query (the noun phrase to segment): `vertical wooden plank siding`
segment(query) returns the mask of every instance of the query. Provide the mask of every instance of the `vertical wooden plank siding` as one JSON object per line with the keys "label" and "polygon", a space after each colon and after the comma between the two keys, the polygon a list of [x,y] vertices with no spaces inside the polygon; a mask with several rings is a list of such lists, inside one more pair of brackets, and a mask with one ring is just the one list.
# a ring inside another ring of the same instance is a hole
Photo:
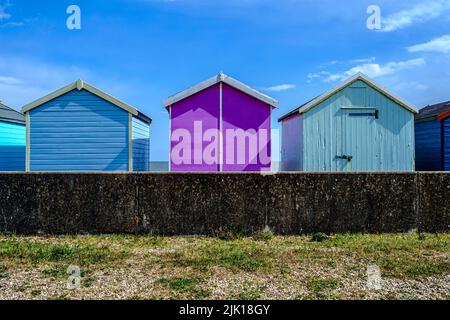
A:
{"label": "vertical wooden plank siding", "polygon": [[29,127],[30,133],[30,171],[84,171],[127,172],[129,167],[129,113],[122,109],[85,90],[74,90],[30,111],[30,123]]}
{"label": "vertical wooden plank siding", "polygon": [[[171,117],[171,129],[172,135],[177,132],[184,132],[192,138],[190,142],[195,141],[195,123],[200,122],[202,127],[202,131],[205,132],[210,129],[220,130],[220,108],[219,104],[220,98],[220,85],[217,84],[210,87],[184,99],[176,103],[170,107]],[[195,152],[202,151],[211,143],[205,141],[201,142],[197,145],[191,143],[190,162],[181,164],[175,163],[173,155],[171,157],[171,172],[220,172],[220,163],[208,164],[203,161],[199,163],[195,163]],[[181,142],[171,140],[170,150],[172,150]]]}
{"label": "vertical wooden plank siding", "polygon": [[[303,159],[305,171],[314,172],[331,172],[338,171],[362,172],[383,171],[414,171],[414,115],[378,91],[374,89],[362,81],[357,81],[305,113],[303,118],[304,130],[304,150]],[[357,115],[357,113],[374,113],[375,109],[379,111],[379,120],[372,116]],[[350,155],[354,157],[351,162],[340,160],[336,156]],[[362,110],[346,108],[359,108],[367,108]]]}
{"label": "vertical wooden plank siding", "polygon": [[0,172],[25,171],[26,151],[26,127],[22,124],[18,124],[0,121]]}
{"label": "vertical wooden plank siding", "polygon": [[444,170],[446,171],[450,171],[450,117],[443,121],[444,135]]}
{"label": "vertical wooden plank siding", "polygon": [[169,172],[173,171],[172,170],[172,106],[170,106],[169,109]]}
{"label": "vertical wooden plank siding", "polygon": [[302,138],[303,131],[302,116],[298,114],[285,119],[282,123],[282,167],[282,171],[294,172],[303,170],[303,136]]}
{"label": "vertical wooden plank siding", "polygon": [[439,171],[443,169],[442,158],[442,122],[435,120],[430,121],[415,123],[416,147],[416,169],[419,171]]}
{"label": "vertical wooden plank siding", "polygon": [[133,118],[132,114],[129,114],[128,117],[128,135],[127,133],[128,141],[128,170],[129,172],[133,172]]}
{"label": "vertical wooden plank siding", "polygon": [[144,172],[149,171],[150,153],[150,125],[139,119],[133,116],[132,121],[132,142],[133,172]]}
{"label": "vertical wooden plank siding", "polygon": [[221,81],[219,85],[220,86],[219,101],[219,172],[223,172],[224,156],[224,142],[223,121],[223,84]]}
{"label": "vertical wooden plank siding", "polygon": [[[270,171],[271,167],[271,129],[270,116],[272,107],[264,102],[246,94],[226,84],[223,84],[223,90],[222,131],[225,136],[223,144],[223,154],[224,162],[222,172],[253,172]],[[252,132],[256,135],[255,140],[257,145],[250,145],[250,139],[245,139],[245,146],[237,146],[237,139],[229,139],[229,131],[237,133],[240,129],[249,134]],[[244,163],[239,163],[238,154],[245,154],[245,159]],[[252,149],[256,151],[256,157],[251,159]],[[228,161],[233,159],[231,158],[234,149],[234,161]],[[268,160],[269,163],[263,163],[263,160]]]}

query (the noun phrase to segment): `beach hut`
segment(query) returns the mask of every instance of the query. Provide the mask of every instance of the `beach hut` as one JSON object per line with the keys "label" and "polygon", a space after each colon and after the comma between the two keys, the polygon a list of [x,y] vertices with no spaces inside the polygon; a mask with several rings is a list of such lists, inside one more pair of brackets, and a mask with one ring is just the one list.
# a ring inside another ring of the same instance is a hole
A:
{"label": "beach hut", "polygon": [[250,172],[271,171],[271,112],[279,104],[276,100],[224,74],[221,73],[167,99],[163,104],[170,116],[170,171],[175,172]]}
{"label": "beach hut", "polygon": [[150,130],[151,119],[133,107],[81,80],[79,80],[25,106],[21,111],[26,115],[27,129],[27,148],[26,165],[27,171],[100,172],[117,172],[148,171]]}
{"label": "beach hut", "polygon": [[282,171],[330,172],[373,172],[414,171],[414,115],[418,112],[415,107],[399,98],[377,84],[362,73],[358,73],[338,86],[290,112],[279,119],[282,125]]}
{"label": "beach hut", "polygon": [[419,171],[450,171],[450,101],[428,106],[422,109],[415,119],[416,147],[416,169]]}
{"label": "beach hut", "polygon": [[26,139],[26,135],[25,118],[23,114],[8,107],[0,102],[0,172],[25,171],[25,161]]}

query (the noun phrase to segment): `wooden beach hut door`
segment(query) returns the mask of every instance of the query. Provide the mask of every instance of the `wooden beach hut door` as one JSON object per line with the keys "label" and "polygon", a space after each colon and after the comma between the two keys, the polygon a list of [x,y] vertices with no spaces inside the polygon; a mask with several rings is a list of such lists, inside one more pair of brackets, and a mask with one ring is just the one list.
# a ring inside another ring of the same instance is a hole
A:
{"label": "wooden beach hut door", "polygon": [[377,166],[377,162],[379,158],[376,151],[378,146],[376,131],[376,122],[379,117],[379,111],[374,108],[343,108],[342,113],[343,118],[342,125],[342,138],[341,142],[342,152],[337,157],[343,172],[366,172],[374,171]]}

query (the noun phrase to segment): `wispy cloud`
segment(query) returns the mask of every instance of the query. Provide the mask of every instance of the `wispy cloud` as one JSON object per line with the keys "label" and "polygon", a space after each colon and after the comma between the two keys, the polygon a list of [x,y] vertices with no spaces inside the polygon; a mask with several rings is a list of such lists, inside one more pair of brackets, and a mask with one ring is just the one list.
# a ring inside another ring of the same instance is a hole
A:
{"label": "wispy cloud", "polygon": [[5,3],[0,5],[0,21],[3,20],[5,20],[11,18],[11,14],[7,13],[6,10],[10,5],[10,2],[8,1]]}
{"label": "wispy cloud", "polygon": [[350,61],[350,63],[355,64],[369,63],[373,63],[376,59],[375,57],[369,57],[371,58],[355,59]]}
{"label": "wispy cloud", "polygon": [[0,84],[5,85],[16,85],[21,83],[21,81],[15,77],[3,76],[0,75]]}
{"label": "wispy cloud", "polygon": [[308,75],[308,82],[314,79],[322,79],[322,81],[327,83],[332,82],[345,80],[347,78],[359,72],[361,72],[367,75],[372,78],[376,78],[384,76],[391,75],[404,70],[413,68],[424,65],[426,62],[424,58],[419,58],[410,60],[397,62],[390,62],[383,65],[376,63],[367,63],[356,66],[350,69],[340,73],[333,73],[325,71],[322,71],[318,73],[312,73]]}
{"label": "wispy cloud", "polygon": [[426,85],[418,82],[416,81],[405,81],[407,82],[402,82],[394,86],[394,89],[397,91],[405,91],[409,90],[422,91],[429,89],[429,86]]}
{"label": "wispy cloud", "polygon": [[79,78],[88,78],[91,74],[88,70],[73,66],[64,66],[46,63],[39,61],[24,59],[8,56],[0,56],[0,99],[17,108],[71,82]]}
{"label": "wispy cloud", "polygon": [[380,31],[387,32],[391,32],[400,29],[408,27],[414,24],[431,20],[439,17],[450,10],[450,1],[446,0],[431,0],[420,3],[409,9],[404,10],[388,16],[382,20],[383,27]]}
{"label": "wispy cloud", "polygon": [[419,44],[409,47],[408,46],[408,51],[411,52],[433,52],[450,53],[450,35],[444,35],[444,36],[437,38],[425,43]]}
{"label": "wispy cloud", "polygon": [[281,84],[283,85],[279,85],[263,88],[262,89],[266,91],[277,92],[284,91],[296,88],[296,85],[292,84]]}
{"label": "wispy cloud", "polygon": [[25,22],[21,21],[17,22],[8,22],[1,25],[1,27],[7,28],[8,27],[21,27],[25,25]]}

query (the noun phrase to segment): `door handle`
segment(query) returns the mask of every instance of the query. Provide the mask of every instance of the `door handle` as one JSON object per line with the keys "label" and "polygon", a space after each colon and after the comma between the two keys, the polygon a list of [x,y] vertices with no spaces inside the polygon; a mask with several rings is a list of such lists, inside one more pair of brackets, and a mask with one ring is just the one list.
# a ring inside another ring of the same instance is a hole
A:
{"label": "door handle", "polygon": [[336,156],[337,159],[341,160],[345,160],[349,162],[351,162],[353,158],[353,156],[345,155],[341,156]]}

